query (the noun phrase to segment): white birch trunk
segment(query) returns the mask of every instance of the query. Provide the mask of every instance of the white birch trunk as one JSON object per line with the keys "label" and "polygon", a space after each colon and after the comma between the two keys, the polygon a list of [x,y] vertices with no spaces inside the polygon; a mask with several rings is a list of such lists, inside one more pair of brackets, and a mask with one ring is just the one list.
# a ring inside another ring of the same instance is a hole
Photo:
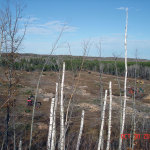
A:
{"label": "white birch trunk", "polygon": [[37,99],[37,97],[39,89],[40,82],[44,71],[44,69],[49,60],[50,57],[53,53],[55,49],[56,51],[58,43],[60,39],[65,28],[64,27],[66,26],[64,26],[61,31],[53,46],[52,47],[51,51],[46,60],[42,68],[42,70],[39,77],[37,84],[35,96],[33,108],[32,117],[31,124],[30,139],[29,146],[29,150],[31,150],[32,142],[32,138],[33,128],[34,120],[35,110],[35,106]]}
{"label": "white birch trunk", "polygon": [[77,145],[76,150],[79,150],[80,142],[82,134],[84,122],[84,112],[85,114],[84,110],[82,110],[81,121],[79,134],[77,142]]}
{"label": "white birch trunk", "polygon": [[19,145],[19,150],[22,150],[22,140],[20,140]]}
{"label": "white birch trunk", "polygon": [[112,84],[110,81],[109,86],[110,99],[109,110],[109,115],[108,128],[108,133],[107,146],[106,150],[109,150],[110,148],[110,143],[111,129],[111,119],[112,113],[111,115],[112,107]]}
{"label": "white birch trunk", "polygon": [[103,135],[104,131],[103,130],[102,136],[101,149],[102,150],[104,149],[104,142]]}
{"label": "white birch trunk", "polygon": [[63,69],[62,76],[61,89],[60,104],[60,150],[64,150],[65,148],[65,135],[64,120],[64,108],[63,93],[64,83],[65,69],[65,62],[63,62]]}
{"label": "white birch trunk", "polygon": [[48,137],[47,146],[47,150],[50,150],[51,148],[52,132],[53,126],[53,117],[54,113],[53,115],[54,109],[54,103],[55,99],[53,98],[52,98],[50,112],[50,117],[49,128]]}
{"label": "white birch trunk", "polygon": [[54,115],[52,116],[54,116],[53,120],[53,124],[52,135],[51,148],[51,150],[54,150],[55,148],[55,146],[56,142],[55,144],[56,140],[55,142],[56,138],[56,113],[57,109],[58,97],[58,83],[56,83],[56,89],[55,100],[54,111]]}
{"label": "white birch trunk", "polygon": [[101,127],[99,135],[99,137],[98,150],[102,149],[101,148],[102,140],[103,129],[104,125],[105,113],[106,106],[107,94],[107,90],[105,90],[105,95],[103,108],[102,115],[102,120]]}
{"label": "white birch trunk", "polygon": [[122,141],[121,134],[123,134],[124,130],[125,121],[126,109],[126,91],[127,77],[127,32],[128,18],[128,8],[126,8],[126,20],[125,35],[125,74],[124,89],[124,98],[123,109],[122,124],[120,136],[119,145],[119,150],[121,150],[122,145]]}

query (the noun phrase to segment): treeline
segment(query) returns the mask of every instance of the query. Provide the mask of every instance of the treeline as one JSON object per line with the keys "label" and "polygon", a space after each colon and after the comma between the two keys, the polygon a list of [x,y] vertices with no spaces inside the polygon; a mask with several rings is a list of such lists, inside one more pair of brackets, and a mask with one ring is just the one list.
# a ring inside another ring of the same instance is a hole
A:
{"label": "treeline", "polygon": [[[84,62],[82,68],[83,70],[87,71],[95,71],[99,72],[100,71],[106,74],[116,75],[116,69],[117,67],[118,75],[120,76],[124,76],[124,74],[125,66],[123,61],[108,61],[90,60],[84,60]],[[76,71],[80,70],[81,65],[83,60],[82,58],[75,59],[70,57],[64,59],[62,58],[60,59],[55,57],[51,57],[46,63],[44,71],[59,71],[61,65],[64,60],[66,64],[66,70]],[[13,68],[16,70],[23,70],[30,71],[41,70],[46,61],[46,57],[42,57],[38,58],[29,58],[28,59],[24,58],[16,60],[14,64],[13,63]],[[136,62],[128,62],[128,77],[135,77],[135,68],[136,70],[136,76],[145,79],[150,80],[150,62],[137,62],[137,64],[136,66]],[[0,66],[4,67],[7,66],[7,62],[6,59],[1,59],[0,62]]]}

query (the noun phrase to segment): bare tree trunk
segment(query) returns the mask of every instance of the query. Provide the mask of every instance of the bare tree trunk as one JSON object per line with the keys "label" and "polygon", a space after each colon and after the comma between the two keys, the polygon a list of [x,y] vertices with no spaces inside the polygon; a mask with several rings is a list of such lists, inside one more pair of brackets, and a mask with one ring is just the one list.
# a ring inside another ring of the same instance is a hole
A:
{"label": "bare tree trunk", "polygon": [[[117,65],[117,56],[116,58],[114,54],[115,60],[115,67],[117,79],[119,91],[120,95],[119,94],[120,104],[120,131],[121,133],[122,121],[122,114],[123,108],[122,110],[123,106],[123,102],[122,97],[121,91],[122,93],[121,88],[119,77]],[[121,138],[121,137],[120,136],[120,138]]]}
{"label": "bare tree trunk", "polygon": [[137,79],[136,75],[137,69],[136,71],[137,67],[137,49],[136,52],[136,60],[135,73],[135,84],[134,82],[135,86],[134,84],[134,90],[133,103],[133,117],[132,115],[133,121],[133,129],[132,142],[132,150],[134,150],[134,136],[136,128],[136,124],[135,120],[136,116],[135,107],[135,98],[136,94],[135,96],[136,86],[137,86],[136,83],[136,77]]}
{"label": "bare tree trunk", "polygon": [[22,150],[22,140],[20,140],[19,145],[19,150]]}
{"label": "bare tree trunk", "polygon": [[53,126],[53,121],[54,115],[53,117],[54,113],[53,115],[54,111],[54,104],[55,100],[56,99],[52,98],[50,110],[50,117],[49,128],[48,137],[47,146],[47,150],[50,150],[51,148],[52,132]]}
{"label": "bare tree trunk", "polygon": [[65,134],[64,119],[64,102],[63,97],[64,83],[65,69],[65,62],[63,62],[63,70],[62,75],[61,90],[60,105],[60,150],[64,150],[65,148]]}
{"label": "bare tree trunk", "polygon": [[0,58],[2,54],[2,50],[3,38],[3,29],[1,29],[1,35],[0,48]]}
{"label": "bare tree trunk", "polygon": [[15,124],[15,110],[14,106],[15,108],[14,102],[13,100],[13,128],[14,132],[13,130],[14,134],[14,150],[16,150],[16,130],[15,127],[16,129]]}
{"label": "bare tree trunk", "polygon": [[102,115],[102,119],[101,126],[100,130],[99,137],[98,150],[100,150],[102,142],[102,138],[103,134],[102,136],[103,132],[104,123],[105,115],[106,104],[107,96],[107,90],[105,90],[105,95],[103,108]]}
{"label": "bare tree trunk", "polygon": [[69,115],[69,111],[71,103],[74,93],[75,93],[80,80],[79,81],[81,74],[81,73],[83,66],[86,56],[88,53],[90,46],[90,42],[88,41],[89,42],[84,42],[83,45],[83,59],[80,67],[80,71],[79,72],[77,81],[73,89],[73,92],[71,93],[68,105],[66,115],[65,121],[65,125],[68,129],[69,125],[67,125],[69,121],[67,120],[69,120],[68,115]]}
{"label": "bare tree trunk", "polygon": [[101,150],[105,149],[104,148],[104,141],[103,134],[104,130],[102,133],[102,139],[101,146]]}
{"label": "bare tree trunk", "polygon": [[[14,149],[16,149],[16,142],[15,144],[16,139],[14,114],[13,115],[10,115],[10,111],[11,107],[10,105],[10,101],[14,100],[14,92],[15,90],[11,88],[14,87],[15,87],[16,83],[12,83],[12,78],[15,78],[16,80],[16,74],[14,74],[14,65],[16,58],[15,56],[18,51],[21,44],[24,38],[26,29],[26,25],[25,28],[25,29],[22,35],[21,36],[20,29],[23,31],[22,24],[22,22],[20,25],[20,19],[22,18],[22,14],[23,8],[19,5],[16,4],[15,7],[15,13],[13,13],[13,7],[9,7],[9,1],[7,1],[6,4],[7,6],[3,8],[2,9],[0,16],[0,35],[1,33],[0,41],[0,56],[3,49],[5,54],[4,57],[3,57],[6,62],[6,66],[8,67],[8,72],[6,73],[8,81],[8,100],[4,103],[7,104],[7,108],[6,125],[6,136],[4,148],[6,149],[6,148],[8,149],[9,142],[8,141],[8,133],[10,116],[13,116],[13,123],[14,135],[13,139],[14,145]],[[2,13],[3,11],[3,15]],[[20,26],[21,25],[21,29]],[[13,112],[14,113],[14,109]]]}
{"label": "bare tree trunk", "polygon": [[56,137],[56,113],[57,109],[58,97],[58,83],[56,83],[56,87],[55,100],[54,111],[54,115],[52,116],[54,116],[53,120],[53,124],[52,135],[51,148],[51,150],[54,150],[55,149]]}
{"label": "bare tree trunk", "polygon": [[109,110],[109,116],[108,129],[108,133],[107,146],[106,150],[109,150],[110,148],[110,143],[111,129],[111,117],[112,113],[111,115],[112,107],[112,85],[110,81],[109,86],[110,99]]}
{"label": "bare tree trunk", "polygon": [[2,143],[1,150],[3,150],[5,139],[5,134],[4,134]]}
{"label": "bare tree trunk", "polygon": [[43,66],[42,70],[39,77],[36,88],[35,97],[33,107],[32,115],[31,126],[30,137],[29,146],[29,150],[31,150],[32,142],[32,138],[33,128],[34,120],[35,110],[35,106],[37,99],[38,90],[39,90],[40,81],[42,77],[44,69],[49,59],[53,52],[57,47],[57,45],[61,37],[64,30],[64,27],[63,27],[60,33],[53,46],[52,47],[51,51],[49,55],[46,60],[46,61]]}
{"label": "bare tree trunk", "polygon": [[119,150],[121,150],[122,145],[122,141],[121,134],[123,134],[124,130],[125,121],[126,109],[126,91],[127,77],[127,32],[128,18],[128,8],[126,8],[126,21],[125,36],[125,74],[124,89],[124,100],[123,109],[122,124],[120,135],[119,146]]}
{"label": "bare tree trunk", "polygon": [[4,146],[4,149],[8,149],[8,134],[9,124],[10,114],[10,110],[9,105],[7,105],[7,109],[6,120],[6,138]]}
{"label": "bare tree trunk", "polygon": [[[100,98],[99,96],[100,101],[100,105],[101,119],[102,121],[102,115],[103,101],[104,103],[103,96],[103,88],[102,75],[103,71],[102,66],[101,60],[102,62],[101,57],[102,57],[101,54],[101,42],[100,41],[98,45],[97,46],[97,47],[99,54],[99,79],[100,83],[99,81],[100,89]],[[103,150],[103,132],[102,134],[102,140],[101,144],[102,142],[101,146],[101,150]]]}
{"label": "bare tree trunk", "polygon": [[81,137],[82,135],[83,128],[84,122],[84,115],[85,113],[83,109],[82,111],[81,120],[80,129],[78,137],[76,150],[79,150]]}
{"label": "bare tree trunk", "polygon": [[99,81],[100,89],[100,105],[102,109],[103,106],[103,88],[102,75],[102,71],[103,73],[102,69],[101,56],[102,58],[101,53],[101,42],[99,42],[99,45],[98,43],[97,47],[99,54],[99,79],[100,83]]}
{"label": "bare tree trunk", "polygon": [[[7,108],[6,123],[6,135],[5,148],[9,149],[8,148],[8,135],[9,137],[8,132],[9,127],[10,113],[10,103],[8,100],[7,104]],[[12,94],[12,66],[11,65],[9,66],[8,77],[9,82],[8,85],[8,97],[11,98]]]}
{"label": "bare tree trunk", "polygon": [[0,41],[0,58],[2,55],[2,50],[4,39],[4,35],[6,31],[6,26],[8,22],[7,18],[8,20],[7,16],[6,18],[7,10],[5,10],[3,11],[5,12],[1,11],[0,18],[0,36],[1,34]]}

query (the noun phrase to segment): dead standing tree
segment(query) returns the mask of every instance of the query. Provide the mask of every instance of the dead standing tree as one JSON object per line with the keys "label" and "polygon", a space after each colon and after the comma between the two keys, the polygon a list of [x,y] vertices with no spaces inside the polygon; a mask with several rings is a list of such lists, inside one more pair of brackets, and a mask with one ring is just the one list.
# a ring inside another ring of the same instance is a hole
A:
{"label": "dead standing tree", "polygon": [[118,84],[119,94],[120,108],[120,131],[121,133],[122,121],[122,114],[123,108],[122,110],[123,106],[122,93],[121,85],[120,82],[118,70],[117,63],[118,55],[117,57],[114,53],[113,55],[115,60],[115,64],[113,65],[115,65],[116,79]]}
{"label": "dead standing tree", "polygon": [[52,132],[53,132],[53,122],[54,108],[55,98],[52,98],[50,110],[50,119],[49,126],[48,137],[47,146],[47,150],[50,150],[51,148]]}
{"label": "dead standing tree", "polygon": [[[6,132],[4,140],[4,148],[8,148],[8,134],[10,115],[10,103],[14,100],[15,96],[15,88],[18,81],[18,79],[14,69],[14,65],[17,57],[17,53],[24,38],[26,31],[26,25],[22,28],[24,28],[22,35],[21,32],[22,29],[21,24],[22,23],[21,21],[23,9],[23,7],[21,7],[21,5],[16,4],[15,7],[15,13],[12,12],[9,6],[9,4],[8,3],[6,9],[4,6],[3,10],[3,14],[0,19],[1,29],[0,34],[1,32],[1,41],[0,50],[4,52],[3,56],[0,58],[3,59],[6,63],[6,70],[5,74],[8,80],[7,96],[6,100],[2,106],[0,107],[6,106],[7,113],[6,116]],[[15,148],[15,124],[13,125],[14,133],[14,150]],[[14,123],[16,122],[14,121],[13,121]]]}
{"label": "dead standing tree", "polygon": [[62,76],[61,89],[60,104],[60,150],[64,150],[65,148],[65,132],[64,117],[64,102],[63,98],[64,88],[64,84],[65,70],[65,64],[63,61],[63,67]]}
{"label": "dead standing tree", "polygon": [[[66,133],[69,126],[70,119],[72,114],[72,110],[70,110],[71,108],[70,109],[71,105],[71,102],[73,104],[72,100],[73,102],[73,97],[76,92],[78,85],[80,80],[81,74],[85,60],[87,55],[88,55],[90,48],[91,44],[90,41],[84,41],[83,44],[83,57],[80,67],[78,75],[77,80],[74,84],[74,86],[71,94],[70,97],[67,108],[66,116],[65,121],[66,131],[65,131]],[[70,111],[70,115],[69,113]]]}
{"label": "dead standing tree", "polygon": [[80,129],[77,142],[76,150],[79,150],[81,137],[82,135],[84,123],[84,114],[85,114],[84,110],[82,110],[81,121],[80,125]]}
{"label": "dead standing tree", "polygon": [[109,88],[110,100],[109,109],[109,113],[108,126],[108,132],[107,145],[106,150],[109,150],[110,148],[110,143],[111,131],[111,127],[112,113],[112,84],[110,80],[109,84]]}
{"label": "dead standing tree", "polygon": [[[99,40],[99,42],[96,46],[98,50],[99,56],[99,78],[100,92],[100,102],[101,110],[102,112],[103,102],[103,86],[102,75],[103,71],[102,58],[101,46],[101,42]],[[102,116],[101,115],[101,117],[102,117]]]}
{"label": "dead standing tree", "polygon": [[31,126],[30,137],[29,146],[29,150],[31,150],[32,144],[32,139],[33,129],[34,121],[35,111],[35,107],[37,99],[37,97],[39,89],[41,79],[46,65],[48,62],[50,57],[53,53],[58,47],[58,44],[61,37],[65,29],[65,25],[64,25],[59,34],[56,40],[52,46],[52,48],[49,55],[46,60],[43,66],[38,79],[36,87],[35,96],[33,107],[32,115]]}
{"label": "dead standing tree", "polygon": [[105,111],[106,107],[107,95],[107,90],[105,90],[105,95],[103,107],[102,113],[101,124],[99,135],[98,145],[98,149],[96,150],[100,150],[102,145],[103,137],[103,132],[105,117]]}
{"label": "dead standing tree", "polygon": [[134,81],[135,79],[134,84],[134,89],[133,102],[133,106],[132,110],[133,108],[132,121],[133,121],[132,128],[132,142],[129,144],[132,145],[132,150],[134,150],[134,144],[135,146],[134,140],[134,136],[136,129],[136,105],[135,101],[136,97],[135,99],[136,95],[136,93],[135,93],[137,86],[137,82],[136,84],[137,78],[137,49],[136,52],[136,59],[135,72],[134,71],[135,75],[135,77]]}
{"label": "dead standing tree", "polygon": [[128,8],[126,8],[126,20],[125,35],[125,74],[124,89],[124,100],[123,105],[122,120],[122,125],[120,133],[119,146],[119,150],[121,150],[122,144],[122,140],[121,135],[123,134],[124,130],[125,122],[126,108],[126,91],[127,77],[127,32],[128,18]]}

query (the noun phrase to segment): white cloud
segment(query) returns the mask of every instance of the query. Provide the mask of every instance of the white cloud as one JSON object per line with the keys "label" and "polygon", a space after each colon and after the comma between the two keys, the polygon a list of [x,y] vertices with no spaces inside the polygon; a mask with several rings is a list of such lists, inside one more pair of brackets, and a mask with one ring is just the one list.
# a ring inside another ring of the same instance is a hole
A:
{"label": "white cloud", "polygon": [[27,22],[31,24],[31,23],[35,23],[34,22],[39,20],[39,18],[35,17],[30,17],[26,18],[21,18],[22,23],[23,22]]}
{"label": "white cloud", "polygon": [[115,9],[119,10],[126,10],[126,8],[124,7],[120,7]]}
{"label": "white cloud", "polygon": [[[41,21],[36,18],[32,18],[30,19],[31,23],[28,27],[27,30],[27,34],[34,35],[49,35],[53,33],[60,32],[64,27],[64,32],[74,32],[79,28],[72,26],[71,26],[66,23],[59,21],[56,20],[43,23],[38,22]],[[36,21],[36,23],[33,22]]]}

